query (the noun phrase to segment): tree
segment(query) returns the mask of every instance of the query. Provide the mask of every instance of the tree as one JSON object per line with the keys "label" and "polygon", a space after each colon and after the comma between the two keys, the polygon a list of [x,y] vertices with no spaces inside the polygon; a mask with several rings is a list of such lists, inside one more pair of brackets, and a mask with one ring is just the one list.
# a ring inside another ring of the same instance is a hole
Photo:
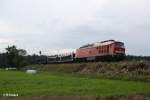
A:
{"label": "tree", "polygon": [[7,62],[10,67],[14,67],[19,68],[25,65],[26,65],[26,61],[24,56],[27,54],[26,50],[22,49],[17,49],[16,46],[12,45],[14,46],[9,47],[8,45],[8,48],[6,48],[7,53],[6,51],[7,58]]}
{"label": "tree", "polygon": [[7,60],[6,53],[0,53],[0,67],[3,68],[7,67]]}

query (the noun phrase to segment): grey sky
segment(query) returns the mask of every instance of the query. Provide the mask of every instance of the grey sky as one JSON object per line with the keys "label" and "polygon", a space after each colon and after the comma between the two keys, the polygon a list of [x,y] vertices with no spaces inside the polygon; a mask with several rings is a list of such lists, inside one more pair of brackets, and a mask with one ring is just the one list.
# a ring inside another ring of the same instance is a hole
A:
{"label": "grey sky", "polygon": [[20,48],[24,48],[30,53],[36,53],[41,49],[45,54],[49,54],[64,51],[69,51],[73,49],[77,48],[87,43],[95,42],[104,40],[113,39],[121,41],[125,43],[127,50],[127,54],[144,55],[150,55],[150,0],[0,0],[0,53],[9,45],[15,44]]}

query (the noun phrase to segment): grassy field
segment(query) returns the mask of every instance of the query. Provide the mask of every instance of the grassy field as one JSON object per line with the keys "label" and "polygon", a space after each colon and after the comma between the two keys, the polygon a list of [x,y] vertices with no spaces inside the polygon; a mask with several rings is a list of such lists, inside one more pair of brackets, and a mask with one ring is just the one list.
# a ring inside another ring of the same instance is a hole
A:
{"label": "grassy field", "polygon": [[6,93],[14,94],[18,94],[20,96],[44,96],[48,95],[55,96],[118,96],[123,95],[123,96],[127,95],[146,94],[150,95],[150,83],[148,82],[140,82],[130,81],[116,80],[100,79],[96,79],[76,76],[72,76],[68,74],[64,75],[45,72],[41,72],[36,74],[31,75],[24,72],[16,71],[5,71],[1,70],[0,73],[0,96],[1,96]]}

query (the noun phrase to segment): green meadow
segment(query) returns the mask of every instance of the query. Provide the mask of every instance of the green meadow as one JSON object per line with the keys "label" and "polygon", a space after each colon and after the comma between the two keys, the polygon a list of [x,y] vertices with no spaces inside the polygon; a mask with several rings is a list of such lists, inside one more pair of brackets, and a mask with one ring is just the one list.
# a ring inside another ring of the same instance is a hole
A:
{"label": "green meadow", "polygon": [[66,75],[56,73],[44,72],[39,72],[36,74],[26,74],[25,72],[17,71],[8,71],[0,70],[0,96],[7,93],[13,94],[17,94],[20,96],[67,96],[120,96],[133,95],[144,94],[149,95],[150,93],[150,82],[127,81],[123,80],[112,80],[106,79],[94,78],[86,77],[74,76],[70,74],[64,74]]}

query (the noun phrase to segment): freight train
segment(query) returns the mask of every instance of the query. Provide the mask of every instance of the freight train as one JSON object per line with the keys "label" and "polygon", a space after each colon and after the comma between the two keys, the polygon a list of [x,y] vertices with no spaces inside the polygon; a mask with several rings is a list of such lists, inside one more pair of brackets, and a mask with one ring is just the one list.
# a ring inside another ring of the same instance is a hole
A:
{"label": "freight train", "polygon": [[112,40],[106,40],[108,41],[104,41],[88,44],[84,45],[77,49],[76,52],[68,54],[56,55],[51,56],[47,56],[45,59],[45,63],[59,63],[76,62],[81,62],[98,61],[119,61],[124,59],[125,57],[125,47],[123,42]]}

